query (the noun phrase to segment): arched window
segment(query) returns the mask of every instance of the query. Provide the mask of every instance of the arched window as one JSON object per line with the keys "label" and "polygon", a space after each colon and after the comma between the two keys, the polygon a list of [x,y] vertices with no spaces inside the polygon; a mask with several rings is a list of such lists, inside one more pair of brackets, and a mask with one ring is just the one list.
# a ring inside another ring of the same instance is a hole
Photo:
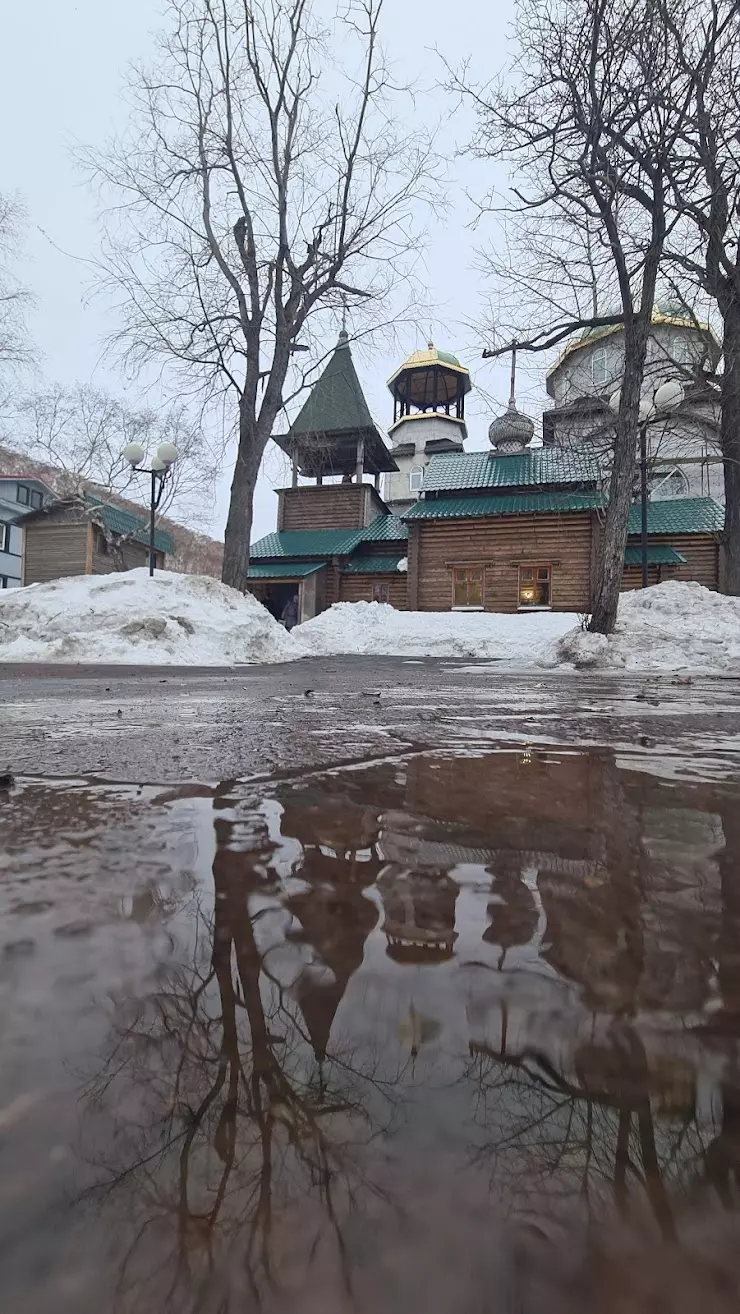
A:
{"label": "arched window", "polygon": [[409,480],[409,488],[411,493],[419,493],[422,487],[424,470],[422,466],[413,466],[410,471]]}
{"label": "arched window", "polygon": [[591,358],[591,376],[594,386],[599,387],[603,387],[607,381],[607,356],[605,347],[596,347],[592,353]]}

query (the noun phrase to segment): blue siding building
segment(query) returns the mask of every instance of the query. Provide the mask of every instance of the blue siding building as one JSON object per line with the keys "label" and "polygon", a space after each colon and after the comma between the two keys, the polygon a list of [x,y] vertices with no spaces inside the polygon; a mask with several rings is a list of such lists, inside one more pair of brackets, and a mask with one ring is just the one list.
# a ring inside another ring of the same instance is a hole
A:
{"label": "blue siding building", "polygon": [[0,476],[0,588],[20,587],[22,580],[23,550],[23,534],[22,521],[24,516],[39,509],[53,499],[54,495],[51,489],[36,477]]}

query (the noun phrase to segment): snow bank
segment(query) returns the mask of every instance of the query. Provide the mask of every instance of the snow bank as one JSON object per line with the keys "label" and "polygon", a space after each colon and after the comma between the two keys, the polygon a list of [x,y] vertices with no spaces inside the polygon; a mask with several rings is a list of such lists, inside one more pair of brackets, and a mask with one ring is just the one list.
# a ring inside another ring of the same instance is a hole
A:
{"label": "snow bank", "polygon": [[575,614],[542,612],[510,615],[476,612],[401,612],[386,604],[357,602],[337,604],[292,632],[306,655],[381,655],[515,660],[531,665],[536,657],[550,648],[555,640],[571,629],[576,619]]}
{"label": "snow bank", "polygon": [[740,657],[740,600],[715,593],[696,583],[672,581],[621,595],[615,632],[608,637],[575,630],[561,638],[543,658],[543,664],[572,666],[585,669],[630,669],[660,671],[693,670],[710,672],[736,668]]}
{"label": "snow bank", "polygon": [[145,664],[220,665],[281,662],[299,656],[290,636],[251,595],[244,596],[210,577],[159,571],[151,580],[146,568],[121,573],[66,578],[0,593],[0,661]]}

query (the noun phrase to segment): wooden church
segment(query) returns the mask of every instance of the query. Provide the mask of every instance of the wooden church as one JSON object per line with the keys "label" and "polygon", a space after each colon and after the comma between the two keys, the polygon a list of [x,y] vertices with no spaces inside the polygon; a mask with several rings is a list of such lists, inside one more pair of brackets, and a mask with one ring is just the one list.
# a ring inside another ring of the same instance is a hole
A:
{"label": "wooden church", "polygon": [[[516,408],[513,371],[509,406],[489,427],[490,451],[465,452],[465,399],[472,386],[470,374],[453,355],[433,348],[413,353],[388,382],[394,403],[390,445],[372,418],[355,369],[347,334],[343,329],[332,356],[287,434],[274,437],[291,462],[292,485],[278,491],[277,530],[252,545],[249,587],[278,618],[294,598],[299,621],[306,620],[338,601],[376,601],[414,610],[479,610],[515,613],[542,609],[587,612],[591,609],[608,480],[603,464],[585,450],[561,448],[535,435],[533,421]],[[694,580],[714,590],[720,586],[720,537],[724,509],[710,497],[655,499],[648,504],[649,583],[667,579]],[[632,507],[623,588],[640,587],[640,506]]]}

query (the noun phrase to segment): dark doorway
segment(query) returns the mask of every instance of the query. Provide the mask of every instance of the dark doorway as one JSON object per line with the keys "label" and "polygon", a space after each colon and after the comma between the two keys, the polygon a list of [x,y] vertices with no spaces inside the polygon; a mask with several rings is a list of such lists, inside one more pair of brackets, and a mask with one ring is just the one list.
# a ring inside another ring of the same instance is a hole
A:
{"label": "dark doorway", "polygon": [[299,585],[294,583],[271,583],[266,589],[262,600],[267,609],[276,620],[280,621],[285,607],[291,598],[298,597]]}

